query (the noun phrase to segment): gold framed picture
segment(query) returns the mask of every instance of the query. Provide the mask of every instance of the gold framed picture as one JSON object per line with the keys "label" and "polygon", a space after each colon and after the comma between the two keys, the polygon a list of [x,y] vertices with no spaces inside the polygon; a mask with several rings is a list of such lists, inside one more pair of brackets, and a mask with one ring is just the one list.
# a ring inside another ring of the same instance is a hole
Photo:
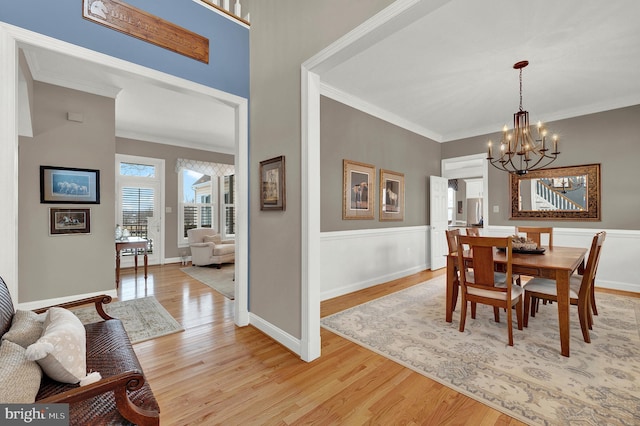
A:
{"label": "gold framed picture", "polygon": [[376,171],[375,166],[368,164],[347,160],[343,160],[343,219],[374,219],[375,195],[375,179]]}
{"label": "gold framed picture", "polygon": [[405,187],[404,174],[388,170],[380,169],[380,204],[379,221],[404,221]]}
{"label": "gold framed picture", "polygon": [[285,156],[281,156],[260,162],[260,210],[286,210],[286,197],[285,174]]}

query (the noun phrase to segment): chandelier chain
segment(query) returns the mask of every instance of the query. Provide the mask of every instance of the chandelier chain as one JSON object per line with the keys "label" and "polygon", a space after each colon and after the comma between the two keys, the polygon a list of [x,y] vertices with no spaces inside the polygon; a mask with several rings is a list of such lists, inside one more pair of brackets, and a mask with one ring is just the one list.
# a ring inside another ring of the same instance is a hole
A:
{"label": "chandelier chain", "polygon": [[523,91],[522,86],[523,88],[522,77],[522,68],[520,68],[519,71],[519,83],[520,87],[519,98],[519,110],[522,111],[523,111],[523,94],[522,96]]}

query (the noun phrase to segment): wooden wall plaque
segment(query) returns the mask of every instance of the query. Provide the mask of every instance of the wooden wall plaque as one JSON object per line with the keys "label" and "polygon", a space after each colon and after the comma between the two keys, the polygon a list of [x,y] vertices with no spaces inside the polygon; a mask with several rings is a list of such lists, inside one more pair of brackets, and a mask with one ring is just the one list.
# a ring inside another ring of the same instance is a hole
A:
{"label": "wooden wall plaque", "polygon": [[202,36],[118,0],[83,0],[83,17],[86,19],[159,46],[205,63],[209,63],[209,40]]}

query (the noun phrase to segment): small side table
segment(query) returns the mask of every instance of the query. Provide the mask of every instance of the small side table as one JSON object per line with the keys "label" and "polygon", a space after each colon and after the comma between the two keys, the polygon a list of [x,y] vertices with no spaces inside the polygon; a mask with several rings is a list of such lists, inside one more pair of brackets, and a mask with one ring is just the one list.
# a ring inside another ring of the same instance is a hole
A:
{"label": "small side table", "polygon": [[147,251],[148,240],[140,237],[130,237],[126,240],[115,240],[116,262],[116,288],[118,288],[120,279],[120,251],[124,249],[135,249],[134,260],[136,274],[138,267],[138,250],[141,249],[144,251],[144,278],[147,279],[148,260]]}

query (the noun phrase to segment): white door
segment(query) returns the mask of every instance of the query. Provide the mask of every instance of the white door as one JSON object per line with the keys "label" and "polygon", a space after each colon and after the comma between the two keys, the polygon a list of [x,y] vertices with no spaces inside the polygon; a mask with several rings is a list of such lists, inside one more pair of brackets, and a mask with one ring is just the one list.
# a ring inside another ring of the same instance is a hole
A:
{"label": "white door", "polygon": [[[148,264],[160,264],[163,258],[162,231],[162,207],[163,192],[164,160],[123,155],[116,155],[116,224],[128,230],[131,236],[136,236],[148,239]],[[134,262],[133,252],[122,251],[121,256],[121,267],[128,267],[133,266]]]}
{"label": "white door", "polygon": [[447,208],[448,194],[448,179],[436,176],[430,176],[430,238],[431,270],[435,270],[440,269],[446,266],[446,256],[448,253],[448,249],[445,232],[448,227],[448,212]]}

